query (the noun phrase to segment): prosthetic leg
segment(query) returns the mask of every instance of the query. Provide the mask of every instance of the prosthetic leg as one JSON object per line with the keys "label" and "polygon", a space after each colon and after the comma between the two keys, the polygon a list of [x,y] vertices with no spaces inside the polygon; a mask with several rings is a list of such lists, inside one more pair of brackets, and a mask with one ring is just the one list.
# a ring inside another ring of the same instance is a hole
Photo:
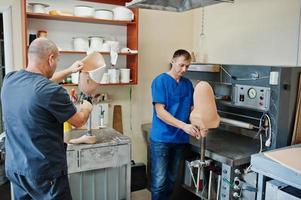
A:
{"label": "prosthetic leg", "polygon": [[[93,107],[92,97],[95,93],[96,91],[99,87],[99,83],[102,78],[104,72],[105,66],[105,62],[103,57],[100,53],[94,52],[85,57],[82,61],[83,65],[84,65],[82,70],[79,76],[79,90],[87,96],[83,98],[89,101],[92,105]],[[81,143],[89,144],[93,144],[97,142],[97,140],[96,136],[92,134],[92,115],[90,114],[88,121],[87,131],[86,131],[84,135],[78,138],[69,140],[69,143],[78,144],[83,144]]]}
{"label": "prosthetic leg", "polygon": [[[96,136],[92,134],[92,115],[90,114],[88,121],[87,131],[86,131],[84,135],[78,138],[72,139],[68,142],[70,143],[75,144],[95,144],[97,140]],[[86,100],[88,100],[92,105],[93,107],[92,98],[91,96],[87,97]]]}
{"label": "prosthetic leg", "polygon": [[[220,122],[220,118],[217,112],[216,104],[215,103],[215,99],[213,91],[211,87],[207,82],[202,81],[196,85],[194,95],[194,108],[190,116],[190,120],[192,124],[198,127],[200,131],[212,128],[218,127]],[[201,196],[205,197],[203,193],[207,184],[205,177],[205,167],[209,166],[211,160],[205,160],[206,142],[206,136],[204,135],[198,138],[200,142],[200,159],[198,160],[191,161],[188,165],[196,190],[196,193],[199,193],[201,189]],[[197,169],[197,179],[196,181],[193,172],[193,168]],[[210,195],[209,191],[207,195]],[[210,179],[209,180],[209,186],[210,184]],[[206,198],[209,199],[209,196]]]}

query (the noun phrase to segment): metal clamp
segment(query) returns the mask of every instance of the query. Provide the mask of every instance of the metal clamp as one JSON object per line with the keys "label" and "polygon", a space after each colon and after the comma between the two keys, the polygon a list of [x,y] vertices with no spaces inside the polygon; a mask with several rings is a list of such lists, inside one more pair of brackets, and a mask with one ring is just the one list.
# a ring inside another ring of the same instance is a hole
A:
{"label": "metal clamp", "polygon": [[[199,192],[200,177],[203,176],[204,178],[204,176],[203,172],[204,173],[202,169],[210,165],[211,161],[212,160],[207,160],[203,161],[199,160],[194,160],[192,161],[188,163],[187,163],[190,173],[191,176],[195,187],[196,188],[196,192]],[[195,180],[192,170],[192,168],[196,168],[198,169],[197,176],[197,181]]]}

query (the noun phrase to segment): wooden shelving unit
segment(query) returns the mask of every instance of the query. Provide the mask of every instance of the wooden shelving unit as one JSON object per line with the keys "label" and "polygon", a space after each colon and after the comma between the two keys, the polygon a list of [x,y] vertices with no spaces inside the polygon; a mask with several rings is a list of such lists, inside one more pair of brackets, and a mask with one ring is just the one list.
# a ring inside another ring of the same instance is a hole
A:
{"label": "wooden shelving unit", "polygon": [[[129,83],[113,83],[103,84],[99,84],[99,86],[108,86],[123,85],[136,85],[132,82],[134,81],[130,81]],[[67,87],[78,86],[78,84],[69,83],[67,84],[60,84]]]}
{"label": "wooden shelving unit", "polygon": [[[66,50],[62,50],[58,52],[61,52],[59,53],[72,54],[86,54],[86,52],[84,51],[78,51]],[[135,56],[139,54],[137,53],[118,53],[118,55],[131,56]],[[109,52],[98,52],[105,55],[109,55],[111,53]]]}
{"label": "wooden shelving unit", "polygon": [[[113,25],[120,26],[126,26],[126,43],[127,47],[131,49],[138,50],[138,31],[139,9],[132,9],[134,16],[134,21],[105,20],[93,18],[90,18],[71,16],[54,15],[33,13],[25,12],[24,22],[25,26],[25,37],[27,42],[29,38],[28,31],[29,19],[31,19],[29,23],[34,23],[35,19],[41,20],[45,20],[45,23],[47,23],[47,20],[52,20],[63,21],[67,23],[72,22],[84,23],[103,24]],[[138,82],[138,53],[120,53],[118,54],[126,57],[126,64],[127,68],[131,69],[130,79],[133,80],[129,83],[107,84],[99,84],[103,86],[128,85],[136,85]],[[116,1],[112,0],[91,0],[91,2],[95,2],[102,3],[117,5],[124,5],[125,0],[120,0]],[[86,54],[86,52],[82,51],[63,50],[59,52],[62,54]],[[67,84],[64,86],[77,86],[77,84]],[[108,52],[99,52],[102,54],[107,55],[111,54]],[[27,0],[23,1],[24,5],[23,5],[26,10],[26,1]]]}
{"label": "wooden shelving unit", "polygon": [[125,26],[129,24],[133,24],[136,22],[128,21],[110,20],[105,20],[93,18],[82,17],[72,16],[54,15],[45,14],[35,13],[27,13],[27,18],[41,19],[54,20],[66,21],[79,22],[92,23],[105,24],[116,25],[120,25]]}

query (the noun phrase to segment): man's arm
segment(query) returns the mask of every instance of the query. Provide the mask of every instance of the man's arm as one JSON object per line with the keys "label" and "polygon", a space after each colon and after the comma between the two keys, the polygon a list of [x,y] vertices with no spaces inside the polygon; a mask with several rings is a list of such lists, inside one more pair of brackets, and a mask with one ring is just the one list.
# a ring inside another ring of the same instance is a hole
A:
{"label": "man's arm", "polygon": [[87,121],[92,110],[92,104],[85,100],[84,99],[83,104],[80,105],[79,111],[78,111],[68,120],[66,120],[74,126],[78,128],[84,125]]}
{"label": "man's arm", "polygon": [[57,72],[54,73],[50,80],[51,80],[57,83],[61,82],[64,78],[73,73],[75,73],[79,71],[83,68],[83,66],[82,62],[78,61],[75,62],[68,68],[61,71]]}
{"label": "man's arm", "polygon": [[182,121],[177,119],[170,114],[165,108],[165,105],[159,103],[155,103],[155,108],[158,118],[162,120],[166,123],[170,125],[181,129],[187,133],[188,134],[194,137],[198,135],[199,135],[199,131],[197,127],[191,124],[188,124]]}

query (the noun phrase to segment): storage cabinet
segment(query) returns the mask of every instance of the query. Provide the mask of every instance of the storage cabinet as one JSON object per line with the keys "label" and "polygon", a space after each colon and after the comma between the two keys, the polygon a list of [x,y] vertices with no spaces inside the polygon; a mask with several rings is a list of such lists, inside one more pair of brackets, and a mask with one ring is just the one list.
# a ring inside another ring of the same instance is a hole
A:
{"label": "storage cabinet", "polygon": [[[125,199],[130,200],[131,172],[131,139],[110,128],[106,128],[104,129],[93,129],[92,134],[96,136],[97,140],[96,144],[68,145],[67,152],[67,157],[69,182],[72,195],[74,200],[91,199],[112,199],[116,200]],[[67,142],[71,139],[79,137],[83,134],[83,130],[72,130],[71,132],[67,132],[64,136],[65,142]]]}
{"label": "storage cabinet", "polygon": [[[25,37],[28,46],[29,44],[29,34],[35,33],[39,30],[45,30],[49,33],[47,37],[56,43],[60,49],[61,61],[58,66],[66,67],[71,64],[76,60],[80,60],[85,56],[86,52],[82,51],[74,51],[72,45],[72,38],[82,36],[82,37],[95,36],[102,36],[108,40],[117,40],[120,44],[120,48],[127,47],[133,50],[138,50],[138,15],[139,17],[138,9],[132,9],[134,16],[134,21],[106,20],[92,18],[72,16],[54,15],[35,13],[30,12],[26,9],[25,24]],[[101,85],[134,85],[138,83],[138,53],[118,53],[118,61],[116,67],[119,68],[127,68],[131,69],[130,75],[131,83],[103,84]],[[61,2],[54,2],[49,0],[39,1],[39,2],[49,4],[51,9],[58,9],[60,6],[64,9],[68,8],[69,11],[72,11],[74,5],[82,4],[87,5],[91,5],[96,8],[103,8],[107,9],[115,7],[106,3],[121,5],[121,1],[97,1],[97,3],[92,3],[84,1],[82,2],[73,2],[73,4]],[[107,66],[110,67],[110,52],[100,52],[105,58]],[[25,9],[28,2],[34,2],[35,1],[27,0],[29,1],[23,1]]]}

